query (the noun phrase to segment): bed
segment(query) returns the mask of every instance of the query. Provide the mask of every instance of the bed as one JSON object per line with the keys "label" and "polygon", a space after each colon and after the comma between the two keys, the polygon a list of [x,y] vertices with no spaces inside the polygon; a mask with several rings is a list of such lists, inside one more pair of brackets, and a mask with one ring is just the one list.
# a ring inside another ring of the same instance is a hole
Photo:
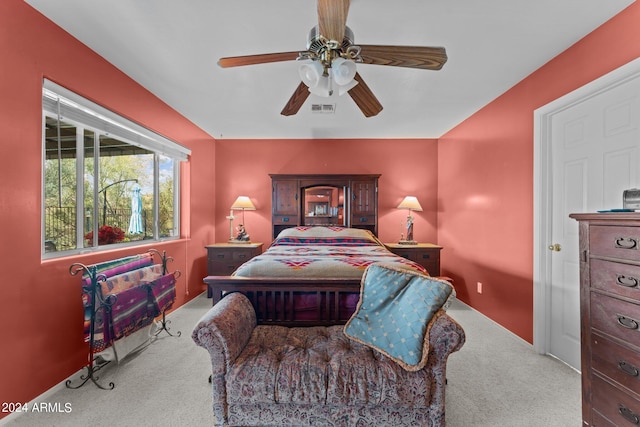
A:
{"label": "bed", "polygon": [[308,324],[321,325],[344,324],[355,310],[359,298],[360,281],[365,270],[371,264],[380,263],[408,269],[426,272],[423,266],[392,253],[368,230],[342,227],[300,226],[283,230],[263,254],[253,258],[242,265],[230,276],[208,276],[203,280],[210,288],[214,305],[227,292],[241,292],[248,296],[256,311],[259,323],[295,326]]}

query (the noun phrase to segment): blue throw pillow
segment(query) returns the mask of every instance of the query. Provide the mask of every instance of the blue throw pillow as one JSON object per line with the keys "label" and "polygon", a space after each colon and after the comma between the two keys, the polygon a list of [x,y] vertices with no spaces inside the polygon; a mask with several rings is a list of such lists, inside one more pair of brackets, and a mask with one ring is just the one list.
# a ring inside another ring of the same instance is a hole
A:
{"label": "blue throw pillow", "polygon": [[456,296],[453,286],[447,281],[431,277],[416,271],[401,269],[379,264],[373,264],[367,268],[362,278],[360,298],[356,311],[346,324],[344,330],[345,335],[386,355],[398,363],[407,371],[415,371],[423,368],[427,362],[429,345],[429,332],[431,321],[439,310],[445,306],[450,298]]}

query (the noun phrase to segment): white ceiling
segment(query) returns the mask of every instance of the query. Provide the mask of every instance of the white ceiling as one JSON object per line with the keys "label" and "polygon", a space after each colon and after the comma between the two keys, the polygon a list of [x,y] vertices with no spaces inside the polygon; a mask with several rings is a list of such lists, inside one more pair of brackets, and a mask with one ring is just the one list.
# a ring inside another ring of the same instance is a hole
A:
{"label": "white ceiling", "polygon": [[24,0],[211,135],[216,138],[434,138],[439,137],[630,4],[629,0],[352,0],[347,23],[354,33],[356,43],[396,45],[445,46],[449,59],[440,72],[374,65],[358,64],[358,71],[384,107],[378,116],[366,119],[348,95],[337,98],[335,114],[311,114],[311,103],[326,103],[326,99],[310,96],[296,116],[284,117],[279,114],[300,82],[295,61],[222,69],[216,63],[219,57],[305,50],[308,31],[317,23],[315,0]]}

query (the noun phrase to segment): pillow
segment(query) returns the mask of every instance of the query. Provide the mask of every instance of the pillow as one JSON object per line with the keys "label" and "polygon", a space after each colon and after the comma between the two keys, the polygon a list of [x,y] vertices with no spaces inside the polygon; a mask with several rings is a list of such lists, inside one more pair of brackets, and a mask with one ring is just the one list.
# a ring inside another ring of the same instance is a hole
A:
{"label": "pillow", "polygon": [[307,238],[314,237],[318,238],[337,237],[345,237],[358,238],[377,242],[377,240],[373,234],[368,230],[342,227],[336,226],[298,226],[285,229],[278,234],[277,238],[288,237],[296,237]]}
{"label": "pillow", "polygon": [[344,327],[344,334],[350,338],[382,353],[396,362],[408,371],[418,371],[426,365],[429,349],[429,331],[432,323],[443,309],[448,306],[449,299],[455,297],[453,286],[447,281],[430,277],[420,272],[392,267],[387,265],[373,264],[365,271],[361,283],[360,299],[355,312]]}

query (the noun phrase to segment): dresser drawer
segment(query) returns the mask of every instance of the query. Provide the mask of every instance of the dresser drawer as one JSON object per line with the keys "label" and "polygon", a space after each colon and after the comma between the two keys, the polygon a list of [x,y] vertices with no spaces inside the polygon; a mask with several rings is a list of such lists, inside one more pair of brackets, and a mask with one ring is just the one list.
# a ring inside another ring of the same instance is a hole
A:
{"label": "dresser drawer", "polygon": [[415,262],[423,266],[431,276],[440,276],[440,251],[443,247],[427,243],[419,243],[415,245],[404,245],[392,243],[385,243],[388,250],[397,255]]}
{"label": "dresser drawer", "polygon": [[613,336],[640,348],[640,305],[634,304],[604,295],[592,291],[591,296],[591,327]]}
{"label": "dresser drawer", "polygon": [[297,215],[273,215],[272,220],[272,224],[297,226],[298,224],[298,219]]}
{"label": "dresser drawer", "polygon": [[400,256],[415,262],[423,266],[431,276],[432,275],[436,276],[439,275],[440,268],[439,257],[439,253],[426,250],[427,251],[410,251],[394,250],[393,252]]}
{"label": "dresser drawer", "polygon": [[230,261],[242,263],[250,259],[257,254],[252,250],[210,250],[208,257],[210,261],[215,262],[226,262]]}
{"label": "dresser drawer", "polygon": [[612,257],[616,258],[640,261],[640,227],[608,226],[592,225],[589,230],[589,243],[591,255]]}
{"label": "dresser drawer", "polygon": [[229,263],[213,261],[210,260],[208,263],[208,275],[230,275],[243,263],[239,263],[227,262]]}
{"label": "dresser drawer", "polygon": [[373,225],[376,223],[376,219],[377,219],[376,215],[356,214],[354,214],[352,218],[352,226],[356,227],[359,225]]}
{"label": "dresser drawer", "polygon": [[591,424],[583,423],[583,426],[587,425],[595,427],[620,427],[618,426],[617,426],[607,419],[603,417],[600,413],[596,411],[592,411],[592,422]]}
{"label": "dresser drawer", "polygon": [[591,287],[613,293],[640,301],[640,266],[612,262],[596,259],[591,260],[590,275],[591,273]]}
{"label": "dresser drawer", "polygon": [[[640,402],[631,395],[616,388],[606,381],[601,378],[597,375],[593,375],[592,379],[593,389],[592,410],[596,412],[616,426],[632,426],[640,423]],[[600,426],[594,422],[594,426]]]}
{"label": "dresser drawer", "polygon": [[606,338],[593,333],[591,336],[592,360],[592,369],[599,372],[603,375],[634,392],[640,395],[640,354],[637,352],[617,344]]}
{"label": "dresser drawer", "polygon": [[207,252],[208,275],[228,275],[237,269],[240,265],[256,256],[261,254],[263,243],[252,242],[250,243],[218,243],[206,246]]}

